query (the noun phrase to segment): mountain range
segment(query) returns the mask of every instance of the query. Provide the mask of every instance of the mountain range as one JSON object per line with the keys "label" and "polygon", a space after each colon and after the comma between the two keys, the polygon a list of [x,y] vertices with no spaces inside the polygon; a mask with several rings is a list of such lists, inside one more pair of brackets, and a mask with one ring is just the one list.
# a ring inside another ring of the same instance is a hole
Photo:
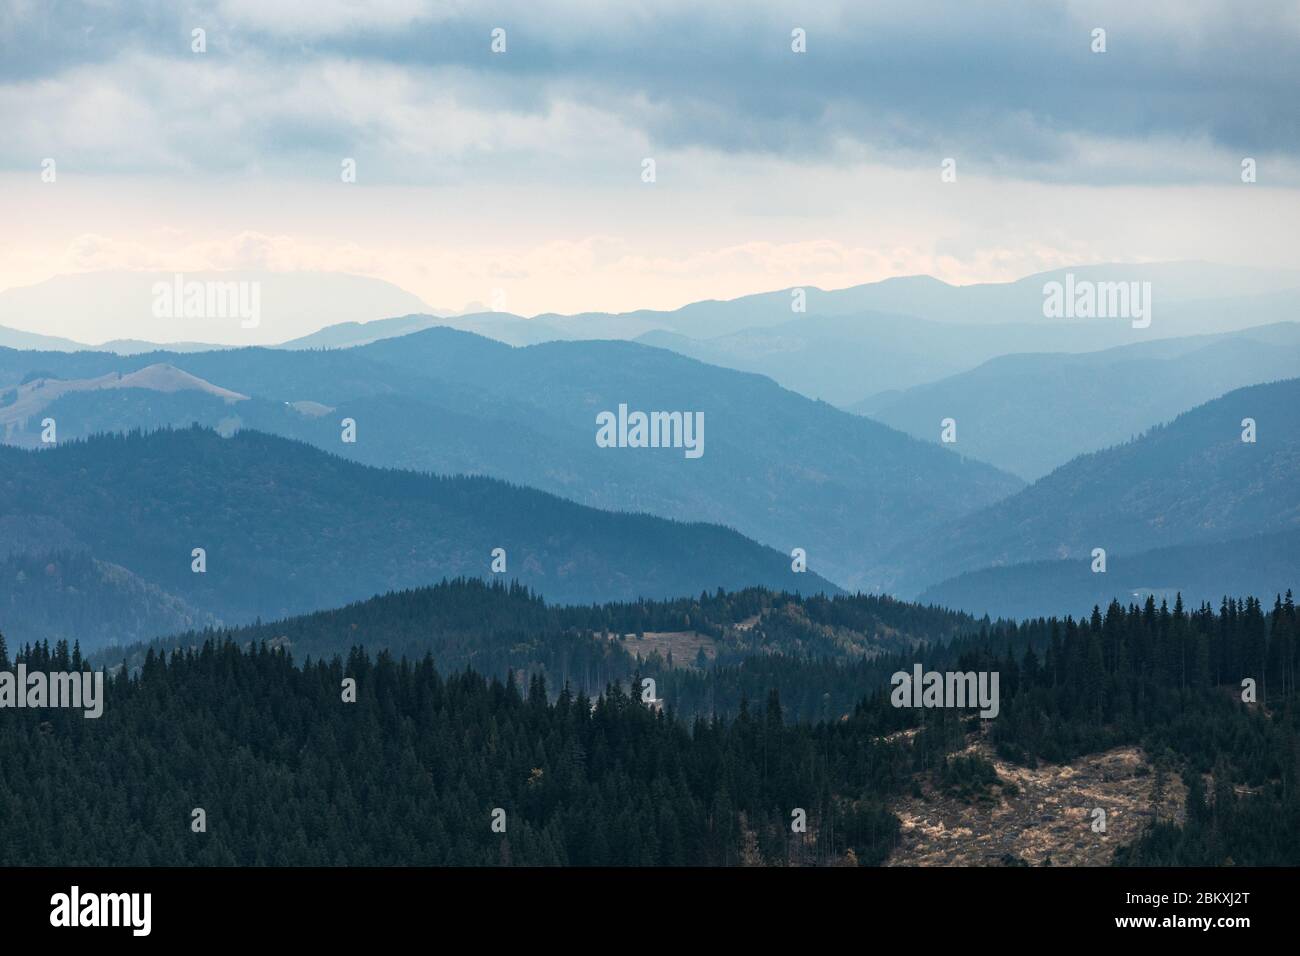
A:
{"label": "mountain range", "polygon": [[[789,557],[716,525],[678,523],[647,515],[603,512],[486,477],[443,477],[364,466],[293,441],[247,430],[228,438],[197,428],[93,437],[41,452],[0,446],[0,519],[11,554],[76,553],[125,569],[194,614],[231,622],[291,615],[455,576],[490,576],[495,548],[505,549],[503,574],[568,603],[673,596],[760,582],[779,589],[812,593],[837,589],[814,572],[793,574]],[[59,591],[59,601],[78,602],[96,597],[83,576]],[[86,648],[113,638],[113,629],[91,625],[78,635]],[[21,614],[4,629],[14,638],[28,637]]]}
{"label": "mountain range", "polygon": [[1077,456],[1127,441],[1184,411],[1238,388],[1294,376],[1300,368],[1300,323],[1286,322],[1223,334],[1160,340],[1086,353],[1036,353],[1003,355],[970,370],[900,392],[886,392],[852,406],[853,410],[921,438],[939,441],[941,420],[952,416],[957,423],[955,448],[1033,482]]}
{"label": "mountain range", "polygon": [[[176,272],[105,270],[56,276],[38,284],[0,290],[0,346],[65,351],[87,349],[86,341],[102,343],[94,347],[107,351],[138,352],[157,348],[144,339],[167,342],[173,351],[188,351],[232,345],[265,344],[280,342],[337,322],[377,319],[415,311],[429,311],[423,300],[390,283],[369,277],[329,272],[278,272],[253,270]],[[216,285],[241,284],[248,290],[248,317],[227,305],[222,314],[192,314],[186,314],[182,304],[162,300],[157,292],[170,289],[178,282]],[[104,330],[125,330],[104,341]]]}
{"label": "mountain range", "polygon": [[[250,427],[291,437],[368,464],[448,474],[486,474],[544,490],[590,506],[722,524],[787,553],[804,549],[810,567],[845,587],[877,590],[892,572],[882,561],[885,553],[920,534],[1021,488],[1019,479],[935,445],[781,388],[766,378],[715,367],[630,342],[555,342],[521,349],[452,329],[435,328],[346,350],[252,349],[134,355],[0,351],[0,401],[16,388],[27,410],[21,422],[10,422],[9,442],[35,446],[47,416],[58,422],[61,437],[197,422],[224,431]],[[688,459],[680,448],[600,448],[596,442],[598,414],[630,408],[703,414],[703,455]],[[138,376],[150,368],[159,380],[191,376],[206,384],[181,392],[103,387],[105,375]],[[342,443],[340,422],[357,422],[357,442]],[[53,399],[36,412],[35,397],[46,391]]]}
{"label": "mountain range", "polygon": [[[737,560],[776,577],[751,580],[729,567],[724,582],[886,592],[993,614],[1037,614],[1112,596],[1185,590],[1203,597],[1230,576],[1215,555],[1241,555],[1268,533],[1263,554],[1283,555],[1296,522],[1296,380],[1300,346],[1293,273],[1180,263],[1061,269],[1011,283],[958,287],[920,276],[830,291],[803,289],[807,314],[791,314],[792,289],[660,312],[523,317],[494,312],[443,316],[399,309],[422,303],[379,296],[391,317],[331,323],[274,347],[210,347],[194,341],[163,350],[138,340],[95,351],[61,339],[49,348],[0,349],[0,434],[7,445],[48,453],[48,444],[106,448],[96,434],[171,429],[169,442],[195,424],[238,460],[242,441],[262,442],[293,471],[318,452],[374,470],[422,472],[438,489],[489,478],[537,491],[538,521],[551,528],[578,505],[615,519],[654,515],[675,529],[711,525],[764,556]],[[337,588],[357,584],[348,599],[449,575],[483,573],[483,555],[411,564],[407,575],[376,540],[366,575],[314,590],[303,583],[273,596],[247,581],[236,600],[178,582],[69,521],[52,503],[45,511],[10,505],[5,552],[25,588],[62,586],[86,594],[120,592],[144,609],[118,618],[104,640],[133,640],[158,629],[307,611],[339,604]],[[551,600],[677,595],[712,586],[704,563],[673,574],[660,548],[629,557],[631,570],[586,571],[586,581],[533,568],[521,578]],[[1045,320],[1042,287],[1068,273],[1080,281],[1150,281],[1156,305],[1151,328],[1135,330],[1127,320]],[[677,448],[602,447],[597,422],[621,412],[673,412],[703,424],[699,458]],[[1280,557],[1269,566],[1236,560],[1240,591],[1281,587],[1292,566]],[[465,507],[464,528],[496,527],[485,503]],[[1114,579],[1089,571],[1093,548],[1105,548]],[[811,574],[790,574],[791,559],[802,550]],[[1245,418],[1257,421],[1257,442],[1240,441]],[[299,551],[301,561],[323,560],[324,545]],[[107,274],[121,293],[140,279]],[[944,420],[952,418],[955,442],[939,441]],[[607,559],[608,534],[590,547]],[[105,277],[71,283],[84,293]],[[293,274],[283,290],[311,278]],[[48,614],[45,631],[65,626]],[[1288,319],[1241,328],[1254,319]]]}
{"label": "mountain range", "polygon": [[[1071,560],[1085,573],[1091,570],[1094,549],[1104,549],[1107,555],[1132,555],[1181,544],[1212,548],[1217,542],[1300,529],[1300,379],[1295,378],[1236,390],[1189,411],[1127,443],[1076,458],[1020,492],[952,523],[937,537],[913,540],[895,556],[903,571],[892,587],[905,596],[968,572],[1034,561]],[[1159,585],[1162,580],[1145,580],[1145,585]]]}
{"label": "mountain range", "polygon": [[[637,339],[740,370],[760,372],[799,392],[846,406],[888,389],[904,388],[968,369],[1001,353],[1035,351],[1089,351],[1160,338],[1229,331],[1295,319],[1300,301],[1300,271],[1272,270],[1198,262],[1076,265],[1007,282],[956,286],[928,276],[902,276],[836,290],[795,287],[736,298],[688,303],[678,309],[524,317],[498,311],[430,309],[418,298],[385,282],[337,273],[192,273],[186,281],[258,283],[263,321],[250,330],[228,319],[151,318],[151,289],[176,277],[171,273],[109,271],[56,277],[42,284],[0,291],[0,346],[65,350],[91,348],[74,340],[86,329],[119,328],[132,333],[96,347],[112,352],[181,351],[256,344],[298,348],[342,348],[444,324],[520,346],[555,340]],[[1148,327],[1135,329],[1127,319],[1046,319],[1044,286],[1067,281],[1149,284],[1153,318]]]}
{"label": "mountain range", "polygon": [[1093,573],[1090,562],[1076,559],[1048,560],[985,568],[962,574],[925,589],[917,599],[920,603],[961,608],[974,614],[1023,619],[1069,613],[1078,619],[1087,616],[1095,606],[1105,609],[1112,600],[1142,605],[1148,597],[1173,606],[1180,596],[1188,608],[1205,602],[1217,607],[1225,596],[1235,596],[1253,589],[1266,598],[1294,591],[1300,581],[1300,531],[1292,530],[1234,539],[1174,546],[1108,556],[1106,573]]}

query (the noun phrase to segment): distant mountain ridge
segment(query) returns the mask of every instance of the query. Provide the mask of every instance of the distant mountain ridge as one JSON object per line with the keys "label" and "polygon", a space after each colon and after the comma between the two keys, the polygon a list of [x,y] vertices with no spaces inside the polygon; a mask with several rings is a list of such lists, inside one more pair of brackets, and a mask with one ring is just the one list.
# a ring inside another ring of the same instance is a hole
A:
{"label": "distant mountain ridge", "polygon": [[[1176,571],[1189,548],[1288,530],[1296,520],[1294,386],[1280,380],[1300,364],[1300,324],[1291,321],[1199,336],[1155,337],[1125,320],[1051,321],[1042,318],[1042,282],[1068,271],[1080,278],[1151,281],[1160,291],[1152,329],[1165,336],[1190,315],[1233,326],[1259,304],[1289,309],[1292,274],[1177,264],[1080,267],[990,286],[960,287],[914,277],[807,296],[810,312],[791,317],[781,293],[693,304],[677,311],[525,318],[496,312],[443,318],[424,312],[331,326],[278,347],[112,353],[0,349],[0,425],[9,444],[42,446],[42,421],[57,420],[59,440],[198,423],[227,437],[252,430],[291,438],[369,466],[500,478],[591,507],[727,526],[789,560],[802,551],[813,571],[842,586],[909,597],[999,568],[1086,560],[1095,546],[1116,558],[1157,554]],[[706,450],[698,461],[667,449],[605,448],[595,439],[598,416],[621,408],[701,416]],[[1029,580],[1083,594],[1061,569],[987,576],[990,601]],[[85,544],[58,521],[17,528],[18,539]],[[869,391],[853,408],[885,421],[851,415],[797,391],[839,399]],[[1261,423],[1257,444],[1239,442],[1242,417]],[[1045,350],[1001,354],[969,367],[1013,341]],[[935,441],[946,418],[955,419],[956,443]],[[908,301],[928,317],[880,310]],[[340,441],[342,422],[356,422],[357,442]],[[1029,487],[983,458],[1038,480]],[[1123,587],[1166,587],[1150,574]],[[1037,304],[1038,318],[1021,322],[1017,310]],[[696,336],[748,323],[711,339]]]}
{"label": "distant mountain ridge", "polygon": [[[35,347],[63,351],[115,345],[122,351],[133,352],[157,348],[139,340],[182,341],[174,350],[275,343],[342,321],[375,319],[428,310],[422,299],[384,280],[344,273],[252,270],[206,271],[165,271],[105,270],[61,275],[31,286],[13,287],[0,291],[0,347]],[[227,298],[210,315],[206,303],[191,314],[181,304],[160,299],[156,291],[177,285],[243,286],[248,315],[241,314]],[[81,342],[104,342],[106,329],[116,332],[108,345],[88,346]],[[41,329],[46,335],[34,342],[23,329]],[[222,345],[195,345],[206,341]]]}
{"label": "distant mountain ridge", "polygon": [[[1204,545],[1300,527],[1300,378],[1239,389],[1189,411],[1130,442],[1077,458],[1019,493],[954,522],[941,536],[905,545],[895,557],[904,570],[895,584],[897,594],[908,596],[963,573],[991,567],[1054,559],[1071,559],[1088,569],[1093,549],[1102,548],[1110,555],[1134,554],[1177,545]],[[1254,421],[1256,442],[1243,441],[1244,420]]]}
{"label": "distant mountain ridge", "polygon": [[[47,408],[65,437],[197,422],[224,432],[249,427],[299,439],[365,463],[445,474],[485,474],[550,492],[594,507],[723,524],[787,554],[802,547],[811,568],[844,586],[875,590],[890,572],[881,562],[885,552],[920,531],[1019,490],[1020,481],[979,462],[780,388],[764,378],[709,366],[680,356],[628,342],[562,342],[516,349],[466,332],[436,328],[345,350],[246,349],[184,354],[154,353],[125,357],[99,353],[0,352],[0,391],[36,369],[61,378],[84,379],[156,365],[170,365],[210,384],[251,398],[233,405],[196,391],[167,396],[145,391],[64,396]],[[597,415],[620,407],[704,414],[704,455],[695,461],[664,449],[602,448],[596,443]],[[9,440],[31,445],[39,441],[39,418],[28,417],[26,432]],[[357,443],[340,442],[340,422],[347,417],[359,423]]]}
{"label": "distant mountain ridge", "polygon": [[190,391],[212,396],[226,405],[248,400],[248,396],[222,388],[167,364],[159,363],[124,374],[112,372],[93,378],[66,380],[41,377],[0,392],[0,433],[8,443],[35,445],[39,439],[39,429],[31,428],[24,434],[23,425],[34,425],[43,412],[65,395],[84,392],[100,392],[110,390],[144,390],[166,394]]}
{"label": "distant mountain ridge", "polygon": [[1091,562],[1077,559],[1020,563],[968,572],[925,589],[917,598],[918,602],[962,610],[972,614],[1021,619],[1067,613],[1081,619],[1096,606],[1106,609],[1111,600],[1142,605],[1149,595],[1172,606],[1179,594],[1188,608],[1207,602],[1216,607],[1223,597],[1255,592],[1264,597],[1279,595],[1300,587],[1300,531],[1291,531],[1206,543],[1176,545],[1155,550],[1109,555],[1106,573],[1092,573]]}
{"label": "distant mountain ridge", "polygon": [[[928,276],[900,277],[837,290],[797,287],[728,300],[690,303],[676,310],[618,313],[544,314],[529,318],[503,313],[483,313],[444,319],[423,316],[336,327],[290,343],[286,347],[351,347],[442,324],[515,345],[598,339],[631,339],[728,368],[762,374],[801,394],[848,407],[884,390],[909,388],[959,373],[1002,355],[1029,352],[1088,352],[1168,338],[1232,331],[1294,319],[1300,314],[1300,272],[1177,263],[1105,264],[1062,268],[1011,282],[953,286]],[[1069,276],[1085,282],[1150,282],[1154,313],[1149,328],[1134,328],[1130,318],[1050,319],[1044,316],[1044,285]],[[801,293],[803,311],[795,311],[795,293]]]}
{"label": "distant mountain ridge", "polygon": [[[0,447],[0,520],[20,536],[23,525],[42,525],[23,553],[40,554],[54,527],[76,550],[121,567],[200,612],[228,622],[285,616],[460,575],[490,576],[494,548],[505,549],[506,573],[557,601],[571,602],[675,596],[757,583],[785,590],[836,592],[836,587],[813,572],[792,574],[788,557],[715,525],[677,523],[645,515],[597,511],[549,495],[486,478],[446,478],[366,467],[283,438],[245,431],[226,439],[207,429],[96,437],[40,452]],[[205,549],[206,570],[194,572],[195,548]]]}
{"label": "distant mountain ridge", "polygon": [[953,416],[957,424],[957,448],[1032,481],[1079,455],[1123,442],[1176,415],[1237,388],[1287,378],[1300,369],[1300,323],[1287,322],[1224,334],[1152,341],[1082,354],[1011,354],[992,359],[974,369],[900,392],[884,393],[850,408],[921,438],[938,441],[942,419]]}
{"label": "distant mountain ridge", "polygon": [[[224,345],[198,345],[205,336],[191,332],[168,350],[183,351],[255,344],[297,348],[342,348],[442,324],[520,345],[556,340],[635,338],[663,332],[702,341],[761,330],[796,320],[878,314],[906,316],[947,325],[1044,325],[1043,285],[1070,276],[1095,282],[1150,282],[1158,313],[1151,329],[1128,339],[1103,334],[1082,348],[1095,349],[1148,338],[1217,332],[1294,319],[1300,296],[1300,270],[1273,270],[1192,262],[1157,262],[1140,264],[1106,263],[1066,267],[1008,282],[956,286],[926,275],[902,276],[831,290],[804,285],[723,300],[694,301],[674,310],[637,310],[621,313],[589,312],[567,315],[544,313],[528,318],[501,312],[432,310],[414,296],[380,280],[335,273],[194,273],[186,278],[218,282],[257,279],[268,297],[265,325],[250,333],[216,336]],[[71,320],[55,319],[62,338],[17,331],[50,321],[49,316],[94,314],[122,329],[140,325],[112,318],[116,309],[129,318],[150,312],[149,291],[155,281],[170,281],[175,273],[108,272],[62,275],[44,283],[0,291],[0,328],[0,346],[68,350],[96,347],[126,353],[159,349],[139,334],[90,347],[74,339],[97,340],[97,335],[78,335]],[[193,331],[202,327],[187,319],[158,323],[158,342],[172,341],[178,321]],[[297,325],[305,314],[313,315],[312,329],[275,336],[273,331]],[[211,328],[230,332],[230,324],[210,324]],[[1091,328],[1101,333],[1104,324],[1098,319]]]}
{"label": "distant mountain ridge", "polygon": [[88,551],[43,550],[53,543],[45,540],[40,551],[11,553],[0,558],[0,632],[15,640],[77,643],[87,652],[110,641],[125,644],[183,630],[205,628],[219,623],[215,616],[192,607],[183,600],[121,566],[95,559]]}
{"label": "distant mountain ridge", "polygon": [[[966,614],[869,595],[803,596],[757,588],[728,592],[717,590],[676,599],[577,605],[554,604],[515,583],[472,578],[445,580],[433,585],[383,594],[361,601],[300,616],[212,632],[197,627],[126,647],[96,652],[95,660],[140,667],[146,654],[192,649],[208,639],[232,640],[241,646],[265,644],[286,650],[298,660],[345,656],[356,646],[417,660],[428,653],[446,670],[472,667],[487,675],[541,669],[555,688],[571,682],[573,690],[600,693],[609,681],[630,679],[637,672],[664,676],[675,670],[705,671],[704,665],[735,667],[750,659],[779,655],[812,663],[869,661],[882,653],[908,650],[923,642],[941,643],[976,632],[979,623]],[[692,634],[705,655],[670,660],[663,648],[664,638]]]}

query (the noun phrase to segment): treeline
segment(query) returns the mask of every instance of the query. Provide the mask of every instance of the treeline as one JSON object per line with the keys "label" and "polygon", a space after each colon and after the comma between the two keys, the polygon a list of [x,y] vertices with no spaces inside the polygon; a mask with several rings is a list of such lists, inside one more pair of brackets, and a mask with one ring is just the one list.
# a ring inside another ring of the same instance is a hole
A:
{"label": "treeline", "polygon": [[[1300,864],[1300,718],[1297,714],[1300,643],[1293,597],[1224,599],[1219,608],[1112,604],[1086,618],[977,623],[945,641],[894,634],[873,653],[858,653],[850,635],[889,619],[890,604],[864,597],[825,600],[766,594],[702,595],[670,613],[742,617],[757,605],[763,615],[734,636],[770,651],[698,670],[630,656],[627,641],[607,640],[603,620],[620,627],[637,605],[553,609],[523,588],[459,581],[273,625],[182,638],[169,656],[149,647],[112,678],[104,717],[9,711],[0,722],[0,833],[6,860],[27,862],[606,863],[881,862],[895,843],[898,824],[887,808],[893,797],[926,781],[947,792],[982,799],[997,796],[985,764],[951,759],[978,733],[1006,760],[1063,762],[1113,747],[1134,744],[1188,785],[1186,821],[1162,820],[1116,860],[1136,864]],[[1000,713],[982,721],[973,710],[895,708],[890,701],[890,674],[917,665],[936,671],[997,671]],[[76,649],[41,644],[20,651],[33,665],[72,660]],[[227,823],[191,840],[187,815],[194,806]],[[572,678],[601,672],[609,682],[596,695],[555,678],[567,668]],[[653,676],[662,713],[643,706],[640,678]],[[945,626],[944,612],[899,605],[919,622]],[[347,639],[386,650],[320,654]],[[818,655],[794,635],[813,635],[841,651]],[[357,678],[358,702],[342,703],[340,685],[347,675]],[[493,808],[506,811],[506,839],[489,828]],[[792,812],[807,812],[807,833],[792,831]],[[399,664],[393,651],[419,649]]]}
{"label": "treeline", "polygon": [[[805,597],[755,588],[734,592],[704,592],[692,598],[583,605],[552,605],[521,584],[459,577],[434,586],[390,593],[332,610],[238,628],[190,630],[162,641],[102,650],[92,655],[97,664],[139,667],[148,650],[195,648],[208,641],[287,646],[298,660],[345,655],[354,644],[417,660],[429,652],[444,673],[469,666],[486,676],[505,677],[510,670],[542,674],[554,693],[566,684],[595,696],[611,681],[627,682],[636,671],[681,690],[672,700],[680,715],[735,713],[742,695],[757,701],[775,686],[794,703],[793,716],[816,719],[828,707],[839,715],[853,706],[869,686],[856,663],[878,655],[882,648],[903,649],[923,642],[944,641],[978,626],[968,615],[872,595]],[[680,669],[696,661],[669,662],[647,652],[637,639],[649,632],[694,631],[716,640],[715,677],[704,683]],[[783,659],[778,668],[760,662],[775,654]]]}
{"label": "treeline", "polygon": [[[525,689],[468,671],[443,676],[427,656],[415,664],[355,649],[348,657],[298,668],[283,651],[210,643],[165,657],[149,652],[138,674],[121,671],[108,681],[103,717],[93,721],[69,711],[7,711],[0,726],[0,865],[375,865],[728,865],[770,863],[879,863],[893,847],[898,824],[883,803],[908,777],[910,759],[904,747],[877,741],[869,718],[822,725],[792,724],[784,719],[777,696],[731,720],[678,722],[614,687],[594,700],[564,688],[552,703],[540,676]],[[30,669],[59,669],[79,665],[65,645],[26,647],[21,654]],[[356,703],[343,702],[344,678],[356,680]],[[195,809],[205,811],[206,832],[192,831]],[[806,815],[806,830],[795,830],[796,810]],[[491,826],[499,808],[506,831]]]}
{"label": "treeline", "polygon": [[[944,755],[965,745],[973,732],[984,732],[1000,758],[1029,765],[1064,762],[1118,746],[1139,744],[1151,759],[1180,776],[1188,794],[1185,822],[1162,819],[1136,843],[1118,853],[1115,862],[1136,865],[1300,865],[1300,632],[1293,595],[1288,591],[1267,610],[1258,598],[1224,599],[1217,610],[1206,603],[1189,612],[1177,598],[1172,608],[1149,597],[1142,606],[1113,603],[1082,620],[1050,618],[984,625],[949,642],[928,642],[912,650],[849,661],[772,654],[702,673],[678,670],[659,678],[662,696],[689,710],[722,711],[765,687],[780,687],[783,700],[804,719],[830,720],[850,711],[849,699],[861,698],[852,719],[869,718],[879,732],[920,727],[909,751],[913,768],[946,790],[954,769]],[[917,664],[934,671],[997,671],[1001,712],[994,720],[958,719],[952,711],[896,710],[889,701],[889,675]]]}
{"label": "treeline", "polygon": [[[982,629],[976,634],[881,663],[882,669],[910,667],[914,659],[935,670],[998,670],[1001,702],[999,717],[987,722],[987,737],[1002,758],[1034,765],[1039,760],[1062,762],[1120,745],[1139,744],[1155,761],[1178,768],[1188,791],[1185,825],[1162,819],[1133,846],[1117,854],[1116,862],[1139,865],[1300,865],[1300,714],[1296,678],[1300,670],[1300,634],[1293,597],[1289,590],[1267,614],[1257,598],[1224,599],[1217,613],[1209,604],[1187,613],[1178,599],[1172,609],[1149,598],[1142,607],[1113,602],[1104,614],[1098,609],[1085,621],[1046,619]],[[884,714],[892,709],[882,688],[864,706]]]}

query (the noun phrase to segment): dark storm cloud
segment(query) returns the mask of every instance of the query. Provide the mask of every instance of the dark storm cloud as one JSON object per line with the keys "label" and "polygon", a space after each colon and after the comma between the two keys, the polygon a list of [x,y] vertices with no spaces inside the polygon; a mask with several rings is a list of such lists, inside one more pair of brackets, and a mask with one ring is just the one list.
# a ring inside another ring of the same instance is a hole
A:
{"label": "dark storm cloud", "polygon": [[[1198,178],[1173,156],[1163,173],[1159,155],[1104,164],[1078,162],[1080,143],[1126,143],[1138,154],[1184,140],[1244,156],[1293,155],[1300,146],[1300,17],[1289,2],[1189,3],[1180,6],[1042,3],[914,3],[891,5],[667,4],[657,5],[379,3],[364,15],[344,0],[264,5],[248,2],[107,4],[58,0],[46,4],[17,3],[0,20],[0,85],[48,81],[86,64],[108,65],[128,55],[184,59],[192,26],[206,27],[212,61],[239,63],[249,71],[334,59],[409,71],[434,93],[450,74],[458,104],[473,110],[543,113],[561,98],[613,114],[660,146],[777,155],[808,162],[849,146],[886,162],[896,154],[952,155],[979,167],[1026,177],[1150,181]],[[258,122],[258,102],[230,103],[249,114],[248,129],[281,149],[310,150],[319,142],[347,142],[356,117]],[[508,54],[489,54],[489,31],[499,25],[507,30]],[[808,30],[808,53],[792,54],[789,30],[797,25]],[[1092,27],[1107,29],[1107,53],[1090,52]],[[221,156],[202,156],[197,163],[221,163]]]}

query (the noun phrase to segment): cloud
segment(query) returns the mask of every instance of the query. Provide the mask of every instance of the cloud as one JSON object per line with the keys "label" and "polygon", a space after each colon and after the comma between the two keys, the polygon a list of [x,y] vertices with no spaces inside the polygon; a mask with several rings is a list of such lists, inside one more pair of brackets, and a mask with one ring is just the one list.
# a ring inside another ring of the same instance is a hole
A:
{"label": "cloud", "polygon": [[222,0],[216,7],[220,22],[228,22],[235,28],[284,37],[323,37],[400,29],[416,22],[437,22],[453,15],[458,8],[466,8],[467,4],[426,2],[422,0],[371,0],[365,3],[354,0],[277,0],[273,4],[260,0]]}
{"label": "cloud", "polygon": [[[0,11],[0,288],[90,269],[337,271],[383,277],[442,307],[487,300],[502,287],[519,313],[660,307],[799,284],[834,287],[919,271],[957,282],[1001,280],[1080,261],[1196,258],[1241,263],[1293,265],[1300,194],[1300,6],[1271,0],[1242,5],[1219,0],[869,4],[662,0],[652,4],[302,0],[143,0],[128,6],[102,0],[10,0]],[[1238,175],[1243,156],[1258,159],[1259,183],[1246,187]],[[807,30],[808,53],[790,52],[790,30]],[[956,159],[958,182],[940,183],[940,160]],[[40,181],[43,158],[58,161],[57,185]],[[1089,51],[1093,28],[1107,29],[1107,53]],[[208,53],[190,52],[190,32],[207,30]],[[657,160],[657,182],[641,183],[642,158]],[[507,30],[507,53],[491,53],[490,32]],[[357,183],[340,181],[343,159],[357,161]]]}
{"label": "cloud", "polygon": [[469,173],[480,180],[495,170],[511,177],[545,177],[616,154],[625,162],[639,162],[647,147],[645,137],[619,115],[571,99],[555,98],[535,109],[474,105],[473,76],[456,67],[413,71],[393,65],[325,57],[292,64],[265,61],[173,60],[133,53],[109,64],[79,66],[56,76],[0,87],[0,114],[11,117],[10,135],[0,144],[0,163],[31,168],[41,157],[52,156],[67,168],[98,172],[227,175],[266,173],[300,180],[338,181],[343,157],[357,160],[359,183],[440,182]]}
{"label": "cloud", "polygon": [[[131,6],[57,2],[12,5],[0,23],[0,110],[13,130],[0,154],[7,167],[30,166],[32,151],[94,157],[102,168],[240,174],[256,169],[309,178],[344,155],[365,155],[378,182],[442,182],[469,163],[477,177],[555,174],[565,168],[599,180],[611,158],[699,149],[734,155],[771,155],[808,163],[852,154],[907,167],[950,155],[973,168],[1041,181],[1210,182],[1232,173],[1222,162],[1247,155],[1268,160],[1292,182],[1300,131],[1293,93],[1300,87],[1300,13],[1286,0],[1158,3],[915,3],[904,7],[843,2],[802,9],[734,1],[707,6],[675,0],[649,6],[514,2],[494,5],[409,0],[180,3],[161,0]],[[208,31],[209,53],[191,54],[188,31],[199,24]],[[507,29],[507,53],[492,55],[488,35],[496,25]],[[790,29],[807,30],[808,53],[790,52]],[[1107,29],[1107,53],[1090,52],[1092,28]]]}

